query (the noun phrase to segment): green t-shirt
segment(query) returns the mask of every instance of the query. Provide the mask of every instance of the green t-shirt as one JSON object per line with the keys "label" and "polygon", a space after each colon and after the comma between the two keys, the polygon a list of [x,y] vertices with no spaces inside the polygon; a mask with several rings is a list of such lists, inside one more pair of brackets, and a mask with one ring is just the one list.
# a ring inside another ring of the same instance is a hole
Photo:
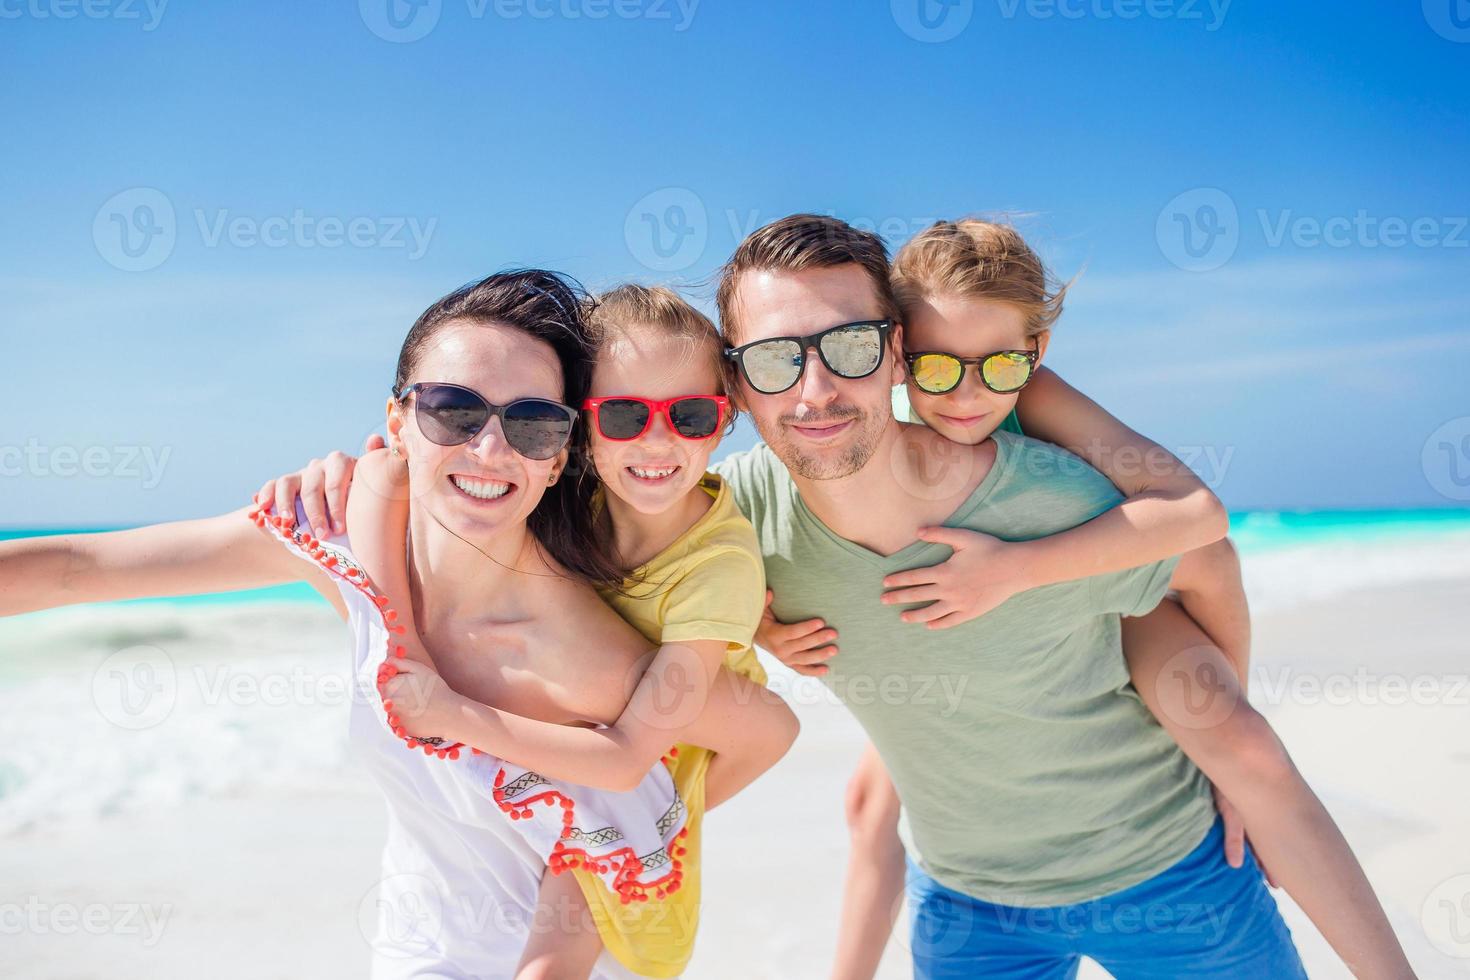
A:
{"label": "green t-shirt", "polygon": [[[906,384],[901,384],[894,387],[892,391],[892,401],[894,417],[899,420],[919,424],[926,424],[913,408]],[[1000,424],[998,428],[1018,435],[1023,434],[1016,412],[1012,410]]]}
{"label": "green t-shirt", "polygon": [[[879,603],[885,574],[940,563],[953,553],[947,546],[917,541],[887,558],[836,535],[807,509],[786,469],[766,445],[760,445],[715,466],[757,530],[776,617],[785,623],[820,616],[838,631],[839,650],[823,680],[858,717],[889,769],[904,806],[904,844],[921,867],[944,885],[986,901],[1016,906],[1064,905],[1097,898],[1137,884],[1180,860],[1204,838],[1214,818],[1208,782],[1155,720],[1132,686],[1120,644],[1120,615],[1143,615],[1161,600],[1178,559],[1028,590],[975,620],[940,632],[899,620],[899,607]],[[945,523],[1015,541],[1038,538],[1085,523],[1123,499],[1106,478],[1063,448],[998,430],[996,463],[971,496]]]}

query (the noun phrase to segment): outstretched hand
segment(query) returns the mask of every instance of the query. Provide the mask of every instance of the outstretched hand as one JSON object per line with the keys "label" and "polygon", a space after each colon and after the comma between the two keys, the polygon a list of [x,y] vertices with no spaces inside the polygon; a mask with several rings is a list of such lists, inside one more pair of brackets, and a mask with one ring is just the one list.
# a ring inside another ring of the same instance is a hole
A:
{"label": "outstretched hand", "polygon": [[885,577],[883,584],[888,590],[880,600],[887,605],[930,601],[928,606],[903,612],[899,615],[904,622],[925,623],[929,629],[946,629],[974,619],[995,608],[1012,596],[1033,586],[1020,559],[1024,551],[1020,544],[1005,541],[982,532],[948,527],[925,527],[917,533],[920,540],[947,545],[954,549],[951,557],[940,564],[897,572]]}

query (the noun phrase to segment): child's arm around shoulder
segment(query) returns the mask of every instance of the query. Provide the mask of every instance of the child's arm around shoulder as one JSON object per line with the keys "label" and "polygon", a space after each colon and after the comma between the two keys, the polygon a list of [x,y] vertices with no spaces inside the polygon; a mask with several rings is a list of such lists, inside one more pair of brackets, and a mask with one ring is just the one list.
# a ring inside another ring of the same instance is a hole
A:
{"label": "child's arm around shoulder", "polygon": [[[408,476],[406,463],[383,448],[367,452],[357,461],[345,508],[347,526],[352,527],[352,550],[376,589],[393,600],[401,610],[400,615],[411,616],[405,548],[409,516]],[[414,633],[411,627],[405,635]]]}
{"label": "child's arm around shoulder", "polygon": [[1078,528],[1044,540],[1090,545],[1089,550],[1068,555],[1068,562],[1075,570],[1077,560],[1091,557],[1099,566],[1082,575],[1114,571],[1170,557],[1217,541],[1228,533],[1228,516],[1222,503],[1193,471],[1164,447],[1133,430],[1047,368],[1042,368],[1020,397],[1016,411],[1026,435],[1059,445],[1079,456],[1104,474],[1127,499],[1086,525],[1090,533],[1073,542],[1070,537]]}
{"label": "child's arm around shoulder", "polygon": [[929,628],[947,628],[978,617],[1021,591],[1060,582],[1120,572],[1157,562],[1220,540],[1228,532],[1228,516],[1221,502],[1194,473],[1165,448],[1137,433],[1044,367],[1021,394],[1016,410],[1025,435],[1062,447],[1081,457],[1108,478],[1127,499],[1077,527],[1029,541],[1007,542],[979,532],[945,527],[920,529],[919,539],[949,545],[955,553],[943,564],[895,573],[885,578],[884,604],[932,601],[929,606],[900,613],[905,621],[927,623]]}
{"label": "child's arm around shoulder", "polygon": [[[407,628],[398,639],[407,656],[395,661],[396,673],[383,687],[398,735],[432,735],[463,743],[552,778],[612,791],[632,791],[677,741],[682,741],[738,756],[741,761],[725,782],[727,795],[775,763],[794,740],[799,726],[785,701],[723,666],[736,620],[749,619],[745,643],[758,620],[762,594],[758,559],[724,548],[675,585],[666,605],[668,635],[660,647],[629,663],[628,700],[613,724],[599,728],[564,725],[522,716],[457,694],[438,677],[418,640],[408,602],[396,623]],[[369,522],[386,520],[397,529],[401,504],[393,493],[373,494],[360,509],[354,510],[361,484],[378,476],[364,456],[348,503],[349,521],[357,534]],[[379,589],[407,589],[406,577],[394,575],[404,560],[369,543],[368,557],[358,555]],[[587,646],[607,641],[605,629],[582,630],[580,620],[563,633],[570,655],[585,655]],[[747,615],[737,597],[746,591],[731,578],[736,571],[756,576]],[[621,650],[609,652],[614,659],[626,659]],[[386,538],[401,542],[396,529]]]}
{"label": "child's arm around shoulder", "polygon": [[367,452],[357,463],[345,506],[346,520],[353,530],[352,551],[381,600],[391,606],[392,626],[398,630],[392,639],[393,654],[378,682],[390,725],[398,736],[440,737],[462,700],[437,674],[431,656],[419,637],[410,593],[406,545],[409,517],[407,463],[382,448]]}

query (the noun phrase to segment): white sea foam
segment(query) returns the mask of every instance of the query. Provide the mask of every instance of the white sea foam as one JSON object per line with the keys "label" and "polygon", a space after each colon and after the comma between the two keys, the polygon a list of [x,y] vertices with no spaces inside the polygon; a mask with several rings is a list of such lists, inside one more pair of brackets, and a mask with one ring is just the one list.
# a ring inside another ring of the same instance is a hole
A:
{"label": "white sea foam", "polygon": [[1456,530],[1442,534],[1406,536],[1402,538],[1375,537],[1368,540],[1339,539],[1260,550],[1242,549],[1242,565],[1247,593],[1254,613],[1274,611],[1355,591],[1420,582],[1470,578],[1470,531]]}
{"label": "white sea foam", "polygon": [[225,795],[258,787],[328,787],[363,778],[348,765],[345,736],[349,691],[345,629],[324,605],[289,603],[227,606],[144,605],[80,608],[0,621],[0,804],[0,834],[17,831],[40,821],[93,819],[142,803],[156,806],[198,795]]}

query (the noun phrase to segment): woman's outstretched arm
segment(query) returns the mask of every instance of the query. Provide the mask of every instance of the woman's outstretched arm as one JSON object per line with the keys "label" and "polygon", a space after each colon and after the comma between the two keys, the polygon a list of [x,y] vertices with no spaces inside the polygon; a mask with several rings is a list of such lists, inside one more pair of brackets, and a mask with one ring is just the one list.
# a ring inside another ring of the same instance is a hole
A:
{"label": "woman's outstretched arm", "polygon": [[322,571],[291,554],[247,517],[248,507],[216,517],[155,525],[124,531],[25,538],[0,543],[0,615],[12,615],[71,604],[240,590],[302,580],[309,581],[342,612],[340,596]]}

